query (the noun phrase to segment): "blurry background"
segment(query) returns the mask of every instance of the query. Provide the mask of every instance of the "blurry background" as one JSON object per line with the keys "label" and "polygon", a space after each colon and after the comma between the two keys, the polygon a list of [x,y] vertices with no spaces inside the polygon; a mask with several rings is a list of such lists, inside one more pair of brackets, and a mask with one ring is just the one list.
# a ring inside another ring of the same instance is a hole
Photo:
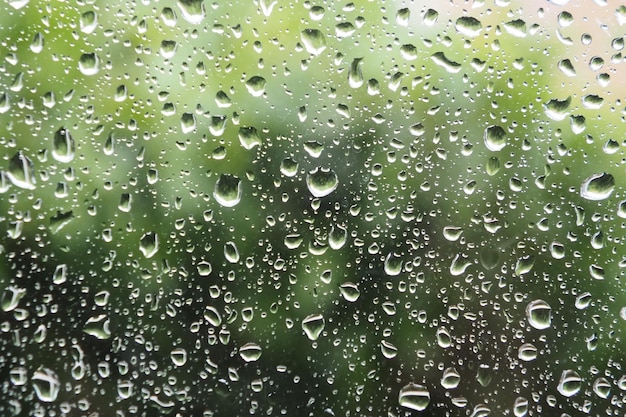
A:
{"label": "blurry background", "polygon": [[626,302],[622,283],[626,252],[622,244],[626,206],[623,188],[624,75],[622,50],[626,7],[604,1],[342,2],[234,2],[186,0],[175,2],[41,2],[22,0],[2,3],[0,85],[1,208],[0,285],[0,409],[3,415],[141,416],[284,415],[406,415],[423,411],[429,415],[622,415],[625,389],[623,334]]}

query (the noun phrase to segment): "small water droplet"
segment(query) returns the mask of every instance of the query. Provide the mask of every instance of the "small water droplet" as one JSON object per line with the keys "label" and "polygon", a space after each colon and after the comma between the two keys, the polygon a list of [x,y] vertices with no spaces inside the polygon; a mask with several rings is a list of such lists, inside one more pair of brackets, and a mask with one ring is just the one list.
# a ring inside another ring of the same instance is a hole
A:
{"label": "small water droplet", "polygon": [[417,411],[424,411],[430,402],[430,394],[426,387],[419,384],[411,383],[406,385],[400,390],[399,397],[399,405],[406,408]]}
{"label": "small water droplet", "polygon": [[216,201],[221,205],[225,207],[235,207],[241,200],[243,186],[242,183],[238,177],[228,174],[221,174],[218,180],[216,181],[213,195]]}
{"label": "small water droplet", "polygon": [[307,316],[302,322],[301,325],[303,330],[308,338],[313,341],[317,340],[323,330],[325,326],[325,321],[324,317],[320,314],[315,314]]}
{"label": "small water droplet", "polygon": [[530,302],[526,308],[526,314],[529,324],[536,329],[541,330],[549,328],[551,324],[551,308],[547,302],[543,300],[539,299]]}
{"label": "small water droplet", "polygon": [[54,284],[58,285],[63,283],[67,281],[67,266],[66,264],[62,264],[57,266],[53,274],[53,278],[52,280]]}
{"label": "small water droplet", "polygon": [[595,174],[587,178],[583,183],[580,190],[580,195],[587,200],[597,201],[606,199],[613,193],[615,186],[615,179],[611,174],[605,173],[600,174]]}

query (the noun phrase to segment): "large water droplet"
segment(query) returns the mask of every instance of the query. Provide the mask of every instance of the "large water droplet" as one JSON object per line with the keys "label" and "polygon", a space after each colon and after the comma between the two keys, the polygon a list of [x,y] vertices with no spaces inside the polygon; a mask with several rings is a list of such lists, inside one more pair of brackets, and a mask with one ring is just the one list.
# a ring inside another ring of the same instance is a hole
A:
{"label": "large water droplet", "polygon": [[611,389],[611,385],[609,381],[604,377],[600,377],[594,381],[593,388],[594,393],[599,397],[605,399],[609,397]]}
{"label": "large water droplet", "polygon": [[110,324],[110,320],[106,314],[101,314],[88,318],[83,328],[84,333],[95,337],[98,339],[105,340],[110,338],[111,334],[109,326]]}
{"label": "large water droplet", "polygon": [[450,272],[453,276],[458,276],[463,274],[470,265],[473,263],[467,259],[466,259],[459,254],[457,254],[453,259],[449,268]]}
{"label": "large water droplet", "polygon": [[386,257],[384,263],[384,271],[387,275],[392,276],[396,276],[400,274],[402,270],[403,262],[403,258],[399,255],[394,252],[390,252]]}
{"label": "large water droplet", "polygon": [[587,200],[597,201],[606,199],[613,193],[615,185],[615,179],[611,174],[605,173],[600,174],[595,174],[587,178],[583,183],[580,190],[580,195]]}
{"label": "large water droplet", "polygon": [[506,131],[501,127],[497,125],[492,125],[485,129],[484,136],[484,142],[487,148],[491,151],[499,151],[503,149],[507,144]]}
{"label": "large water droplet", "polygon": [[335,250],[341,249],[346,243],[348,235],[346,228],[338,225],[333,225],[329,234],[328,238],[328,242],[330,247]]}
{"label": "large water droplet", "polygon": [[528,410],[529,403],[527,399],[523,397],[517,397],[514,402],[513,407],[513,412],[515,416],[516,417],[523,417],[527,414]]}
{"label": "large water droplet", "polygon": [[204,317],[206,321],[210,324],[215,327],[219,327],[222,323],[222,319],[220,314],[216,308],[211,306],[206,306],[205,308]]}
{"label": "large water droplet", "polygon": [[171,351],[170,356],[171,359],[174,365],[178,367],[185,365],[187,361],[187,352],[185,349],[181,348],[176,348]]}
{"label": "large water droplet", "polygon": [[159,248],[159,239],[157,234],[153,232],[147,232],[142,236],[140,240],[139,245],[140,250],[144,256],[144,257],[149,258],[153,256],[158,252]]}
{"label": "large water droplet", "polygon": [[456,369],[452,367],[447,368],[443,371],[443,375],[441,381],[441,385],[446,389],[453,389],[457,388],[459,384],[461,379],[460,375]]}
{"label": "large water droplet", "polygon": [[406,408],[417,411],[424,411],[430,402],[430,394],[426,387],[419,384],[411,383],[406,385],[400,390],[399,397],[399,405]]}
{"label": "large water droplet", "polygon": [[80,20],[80,28],[81,32],[88,34],[93,32],[97,26],[98,21],[97,14],[93,11],[86,11],[81,15]]}
{"label": "large water droplet", "polygon": [[575,371],[571,370],[563,371],[560,379],[558,385],[557,389],[559,393],[566,397],[570,397],[578,393],[582,386],[582,380],[580,376]]}
{"label": "large water droplet", "polygon": [[307,316],[302,322],[301,325],[303,330],[308,338],[313,341],[317,340],[323,330],[325,326],[325,321],[324,317],[320,314],[315,314]]}
{"label": "large water droplet", "polygon": [[360,292],[357,285],[350,282],[345,283],[340,285],[340,290],[341,294],[346,301],[353,302],[357,301],[360,295]]}
{"label": "large water droplet", "polygon": [[324,168],[320,168],[318,167],[308,173],[306,177],[306,183],[309,190],[314,197],[325,197],[334,191],[338,186],[338,178],[332,169]]}
{"label": "large water droplet", "polygon": [[162,57],[166,59],[169,59],[175,56],[177,49],[178,43],[174,40],[162,40],[160,45],[159,52]]}
{"label": "large water droplet", "polygon": [[238,137],[243,148],[247,150],[250,150],[257,146],[261,146],[261,139],[256,128],[254,127],[241,127],[238,133]]}
{"label": "large water droplet", "polygon": [[253,96],[256,97],[260,97],[265,93],[266,81],[263,77],[257,76],[253,76],[245,82],[247,91]]}
{"label": "large water droplet", "polygon": [[43,402],[53,402],[57,399],[61,386],[57,374],[53,371],[47,368],[40,368],[32,375],[33,387],[38,399]]}
{"label": "large water droplet", "polygon": [[518,350],[518,358],[524,361],[531,361],[537,358],[538,354],[538,352],[537,348],[533,345],[529,343],[524,343],[526,344],[521,345]]}
{"label": "large water droplet", "polygon": [[98,56],[94,53],[86,53],[81,55],[78,64],[80,72],[84,75],[89,76],[95,75],[99,72],[100,60]]}
{"label": "large water droplet", "polygon": [[437,344],[444,349],[450,347],[452,344],[452,338],[448,330],[444,327],[440,327],[436,332],[436,336]]}
{"label": "large water droplet", "polygon": [[473,17],[467,16],[463,16],[458,18],[455,24],[455,27],[458,32],[466,36],[471,37],[475,37],[479,35],[482,29],[482,25],[480,21]]}
{"label": "large water droplet", "polygon": [[255,362],[261,357],[262,353],[262,349],[258,344],[254,343],[247,343],[239,349],[239,354],[242,359],[246,362]]}
{"label": "large water droplet", "polygon": [[530,302],[526,308],[526,314],[529,324],[533,327],[540,330],[546,329],[550,327],[552,315],[551,314],[551,308],[548,303],[543,300],[539,299]]}
{"label": "large water droplet", "polygon": [[325,38],[322,32],[316,29],[306,29],[301,32],[301,39],[304,46],[307,51],[311,54],[317,56],[321,54],[326,48],[326,43]]}
{"label": "large water droplet", "polygon": [[184,19],[188,22],[192,24],[200,24],[205,17],[205,11],[204,4],[203,0],[178,0],[177,4],[181,11]]}
{"label": "large water droplet", "polygon": [[239,178],[229,174],[221,174],[218,180],[216,181],[213,195],[216,201],[221,205],[225,207],[235,207],[241,200],[243,186]]}
{"label": "large water droplet", "polygon": [[63,283],[67,281],[67,265],[65,264],[61,264],[56,267],[53,276],[52,280],[54,284],[58,285]]}
{"label": "large water droplet", "polygon": [[22,151],[18,151],[9,162],[9,168],[7,172],[7,176],[15,186],[25,189],[31,190],[35,189],[36,180],[34,172],[34,165],[31,159],[24,155]]}
{"label": "large water droplet", "polygon": [[239,252],[237,248],[235,243],[231,241],[225,243],[224,248],[224,255],[226,259],[229,263],[236,263],[239,261],[240,257]]}
{"label": "large water droplet", "polygon": [[569,113],[569,108],[571,101],[571,95],[564,100],[552,99],[544,105],[544,110],[547,116],[553,120],[560,121],[566,118]]}
{"label": "large water droplet", "polygon": [[443,52],[437,52],[432,55],[432,59],[435,63],[443,68],[450,73],[457,73],[461,70],[462,66],[458,63],[453,61],[446,57]]}
{"label": "large water droplet", "polygon": [[26,289],[13,286],[8,286],[4,291],[0,300],[0,307],[4,312],[8,312],[12,311],[16,309],[18,305],[20,300],[26,295]]}
{"label": "large water droplet", "polygon": [[398,350],[396,346],[385,340],[383,340],[380,345],[383,356],[388,359],[392,359],[396,357],[397,355]]}
{"label": "large water droplet", "polygon": [[75,153],[75,143],[69,131],[62,127],[56,131],[54,135],[52,155],[54,159],[60,162],[66,163],[70,162],[74,159]]}

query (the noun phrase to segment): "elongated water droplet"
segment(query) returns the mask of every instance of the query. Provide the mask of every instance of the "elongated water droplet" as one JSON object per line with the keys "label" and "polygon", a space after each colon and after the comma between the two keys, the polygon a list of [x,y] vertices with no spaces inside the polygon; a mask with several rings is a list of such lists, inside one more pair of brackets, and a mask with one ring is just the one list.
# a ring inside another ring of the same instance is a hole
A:
{"label": "elongated water droplet", "polygon": [[38,54],[38,53],[42,52],[44,45],[44,39],[43,35],[39,32],[37,32],[34,36],[30,45],[30,50],[34,53]]}
{"label": "elongated water droplet", "polygon": [[24,155],[22,151],[18,151],[9,162],[9,167],[7,172],[7,176],[15,186],[25,189],[31,190],[35,189],[36,180],[34,172],[34,165],[31,159]]}
{"label": "elongated water droplet", "polygon": [[569,369],[562,372],[558,385],[557,389],[560,394],[566,397],[570,397],[578,393],[582,386],[582,380],[578,373]]}
{"label": "elongated water droplet", "polygon": [[203,0],[178,0],[177,3],[182,13],[184,19],[188,22],[192,24],[200,24],[204,20],[205,16],[205,9]]}
{"label": "elongated water droplet", "polygon": [[544,105],[544,110],[547,116],[551,119],[556,121],[560,121],[564,119],[569,113],[569,109],[571,102],[571,95],[564,100],[552,99]]}
{"label": "elongated water droplet", "polygon": [[446,226],[443,230],[443,235],[445,239],[452,242],[458,240],[462,234],[464,230],[460,227],[454,226]]}
{"label": "elongated water droplet", "polygon": [[239,252],[237,248],[235,243],[231,241],[225,243],[224,248],[224,255],[226,259],[229,263],[236,263],[239,261],[240,257]]}
{"label": "elongated water droplet", "polygon": [[386,257],[384,263],[384,271],[387,275],[392,276],[396,276],[400,274],[402,270],[403,262],[403,258],[399,255],[394,252],[390,252]]}
{"label": "elongated water droplet", "polygon": [[534,257],[530,255],[526,255],[519,258],[516,263],[514,271],[517,276],[521,276],[531,271],[534,265]]}
{"label": "elongated water droplet", "polygon": [[398,348],[386,340],[382,340],[380,345],[383,356],[388,359],[392,359],[396,357],[398,352]]}
{"label": "elongated water droplet", "polygon": [[348,75],[348,83],[351,88],[358,88],[362,86],[364,82],[364,80],[361,68],[363,58],[354,58],[350,66],[350,69]]}
{"label": "elongated water droplet", "polygon": [[196,119],[194,114],[192,113],[183,113],[181,116],[181,129],[184,134],[186,134],[192,132],[196,127]]}
{"label": "elongated water droplet", "polygon": [[325,326],[325,321],[324,317],[320,314],[315,314],[307,316],[302,322],[301,325],[303,330],[308,338],[313,341],[317,340],[321,334]]}
{"label": "elongated water droplet", "polygon": [[331,230],[329,234],[328,241],[330,247],[335,250],[341,249],[346,243],[348,234],[346,228],[338,225],[333,225]]}
{"label": "elongated water droplet", "polygon": [[334,191],[338,186],[338,178],[334,171],[327,168],[320,168],[318,167],[308,173],[306,177],[306,183],[309,190],[314,197],[325,197]]}
{"label": "elongated water droplet", "polygon": [[453,276],[458,276],[463,274],[470,265],[472,265],[472,262],[464,258],[458,253],[453,259],[449,268],[450,272]]}
{"label": "elongated water droplet", "polygon": [[583,183],[580,190],[580,194],[584,199],[595,201],[603,200],[611,196],[615,187],[615,179],[611,174],[605,173],[600,174],[595,174],[587,178]]}
{"label": "elongated water droplet", "polygon": [[396,16],[396,21],[399,26],[408,26],[408,24],[410,17],[410,9],[408,8],[402,8],[397,11]]}
{"label": "elongated water droplet", "polygon": [[53,146],[52,155],[57,161],[65,163],[70,162],[73,160],[75,153],[75,143],[73,138],[68,130],[62,127],[56,131],[54,137],[53,142]]}
{"label": "elongated water droplet", "polygon": [[442,52],[436,52],[431,57],[434,62],[438,65],[443,68],[450,73],[457,73],[461,70],[462,66],[458,63],[453,61],[446,57],[446,55]]}
{"label": "elongated water droplet", "polygon": [[26,289],[13,286],[8,286],[4,291],[0,300],[0,306],[3,312],[10,312],[16,309],[18,305],[20,300],[26,295]]}
{"label": "elongated water droplet", "polygon": [[204,317],[206,321],[210,324],[215,327],[219,327],[220,326],[222,322],[222,318],[220,314],[216,308],[211,306],[207,306],[206,308],[205,306]]}
{"label": "elongated water droplet", "polygon": [[543,300],[539,299],[530,302],[526,308],[526,316],[530,325],[536,329],[543,330],[549,328],[551,324],[551,308],[547,302]]}
{"label": "elongated water droplet", "polygon": [[221,205],[225,207],[235,207],[241,200],[243,184],[238,177],[228,174],[221,174],[218,180],[216,181],[213,195],[216,201]]}
{"label": "elongated water droplet", "polygon": [[437,331],[436,333],[436,337],[437,343],[440,347],[445,348],[449,348],[452,344],[452,338],[448,330],[444,327],[440,327]]}
{"label": "elongated water droplet", "polygon": [[535,360],[537,358],[538,354],[537,348],[533,345],[529,343],[524,343],[526,344],[521,345],[518,350],[518,358],[522,360],[527,362]]}
{"label": "elongated water droplet", "polygon": [[144,257],[149,258],[153,256],[158,252],[159,248],[159,239],[157,234],[153,232],[147,232],[142,236],[140,240],[139,245],[140,250],[144,256]]}
{"label": "elongated water droplet", "polygon": [[423,19],[423,23],[427,26],[433,26],[437,21],[439,14],[436,10],[432,9],[428,9],[424,14]]}
{"label": "elongated water droplet", "polygon": [[399,405],[406,408],[417,411],[424,411],[430,402],[430,394],[426,387],[420,384],[411,383],[406,385],[400,390],[399,397]]}
{"label": "elongated water droplet", "polygon": [[58,285],[63,283],[67,281],[67,266],[66,264],[62,264],[57,266],[53,274],[53,280],[52,278],[53,283]]}
{"label": "elongated water droplet", "polygon": [[511,21],[503,23],[503,26],[506,32],[516,37],[524,37],[527,35],[527,31],[526,22],[521,19],[516,19]]}

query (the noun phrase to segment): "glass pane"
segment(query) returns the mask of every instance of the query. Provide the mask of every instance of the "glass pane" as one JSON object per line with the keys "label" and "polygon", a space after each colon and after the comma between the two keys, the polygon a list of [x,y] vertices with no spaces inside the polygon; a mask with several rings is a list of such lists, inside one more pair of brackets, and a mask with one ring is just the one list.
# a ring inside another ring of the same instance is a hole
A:
{"label": "glass pane", "polygon": [[47,2],[8,0],[0,5],[1,58],[0,65],[0,352],[1,414],[37,416],[207,416],[278,415],[341,416],[527,416],[623,415],[626,389],[625,346],[626,295],[624,291],[626,195],[624,191],[624,33],[626,6],[604,1],[431,1],[332,2],[265,0],[238,2],[190,0],[129,2],[90,0]]}

